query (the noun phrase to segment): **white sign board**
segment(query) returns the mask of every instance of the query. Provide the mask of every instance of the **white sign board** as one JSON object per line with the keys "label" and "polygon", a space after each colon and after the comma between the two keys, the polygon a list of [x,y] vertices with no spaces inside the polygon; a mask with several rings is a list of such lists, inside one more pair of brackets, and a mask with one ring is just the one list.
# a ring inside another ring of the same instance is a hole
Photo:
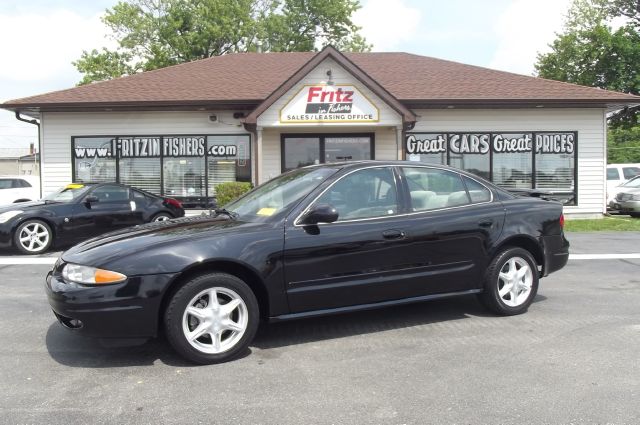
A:
{"label": "white sign board", "polygon": [[280,111],[280,123],[366,123],[379,121],[379,110],[370,100],[353,85],[319,85],[305,85],[296,94]]}

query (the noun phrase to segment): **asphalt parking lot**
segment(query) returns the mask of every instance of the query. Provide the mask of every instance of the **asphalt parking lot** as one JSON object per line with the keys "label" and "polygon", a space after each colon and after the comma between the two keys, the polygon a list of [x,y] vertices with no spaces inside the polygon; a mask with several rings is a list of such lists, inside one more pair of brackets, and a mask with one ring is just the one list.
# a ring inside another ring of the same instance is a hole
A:
{"label": "asphalt parking lot", "polygon": [[640,255],[619,259],[592,259],[589,254],[640,254],[640,233],[571,234],[573,258],[565,269],[542,280],[538,297],[526,315],[505,318],[488,315],[473,298],[461,298],[367,312],[262,326],[249,354],[234,362],[206,367],[186,364],[160,339],[131,347],[115,346],[75,336],[58,325],[49,309],[43,290],[43,279],[50,264],[0,264],[3,275],[0,285],[0,422],[63,424],[108,423],[167,423],[362,424],[445,423],[468,424],[583,423],[640,424]]}

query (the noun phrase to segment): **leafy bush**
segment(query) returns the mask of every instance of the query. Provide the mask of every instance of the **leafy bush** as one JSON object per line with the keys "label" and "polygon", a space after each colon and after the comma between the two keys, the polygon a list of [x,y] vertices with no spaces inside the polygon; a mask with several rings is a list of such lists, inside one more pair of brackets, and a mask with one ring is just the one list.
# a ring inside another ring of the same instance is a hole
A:
{"label": "leafy bush", "polygon": [[242,195],[252,189],[251,183],[247,182],[224,182],[216,185],[215,189],[217,205],[219,207],[223,206],[234,200]]}

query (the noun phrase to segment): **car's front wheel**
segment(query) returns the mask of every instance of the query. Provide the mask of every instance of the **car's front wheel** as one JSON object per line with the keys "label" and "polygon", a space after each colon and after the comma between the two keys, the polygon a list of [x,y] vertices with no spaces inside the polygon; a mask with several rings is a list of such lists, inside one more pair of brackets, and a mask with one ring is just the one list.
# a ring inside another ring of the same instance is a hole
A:
{"label": "car's front wheel", "polygon": [[46,252],[52,243],[52,232],[50,226],[45,222],[38,220],[28,220],[19,225],[14,234],[14,243],[18,250],[25,254],[40,254]]}
{"label": "car's front wheel", "polygon": [[210,273],[195,277],[179,289],[171,298],[165,311],[164,322],[167,339],[175,350],[183,357],[195,363],[204,364],[222,363],[240,355],[245,351],[255,335],[259,322],[259,309],[256,297],[248,285],[237,277],[224,273]]}
{"label": "car's front wheel", "polygon": [[529,252],[521,248],[511,247],[500,252],[494,257],[485,274],[484,291],[479,296],[484,305],[494,312],[501,315],[514,315],[524,313],[533,301],[537,293],[539,280],[538,271],[535,260]]}

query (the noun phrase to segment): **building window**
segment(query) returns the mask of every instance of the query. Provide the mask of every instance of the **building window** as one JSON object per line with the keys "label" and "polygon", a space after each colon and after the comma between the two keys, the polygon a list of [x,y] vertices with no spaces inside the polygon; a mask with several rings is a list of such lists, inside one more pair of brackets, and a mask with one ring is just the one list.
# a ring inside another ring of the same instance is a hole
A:
{"label": "building window", "polygon": [[174,197],[180,200],[188,206],[206,206],[211,204],[215,195],[215,185],[227,181],[251,181],[250,136],[245,134],[232,135],[194,135],[79,137],[72,137],[73,176],[75,182],[120,182],[159,195]]}
{"label": "building window", "polygon": [[116,181],[116,159],[114,147],[115,142],[115,138],[111,137],[92,137],[90,138],[74,138],[72,145],[72,150],[73,164],[75,172],[74,177],[74,182],[111,182]]}
{"label": "building window", "polygon": [[374,159],[374,134],[345,134],[309,135],[281,135],[281,142],[282,162],[281,167],[283,172],[297,168],[315,164]]}
{"label": "building window", "polygon": [[509,132],[465,133],[444,132],[440,133],[408,133],[405,142],[406,160],[434,164],[447,164],[470,172],[493,182],[499,186],[506,188],[542,189],[567,205],[577,205],[576,163],[577,153],[577,132]]}

